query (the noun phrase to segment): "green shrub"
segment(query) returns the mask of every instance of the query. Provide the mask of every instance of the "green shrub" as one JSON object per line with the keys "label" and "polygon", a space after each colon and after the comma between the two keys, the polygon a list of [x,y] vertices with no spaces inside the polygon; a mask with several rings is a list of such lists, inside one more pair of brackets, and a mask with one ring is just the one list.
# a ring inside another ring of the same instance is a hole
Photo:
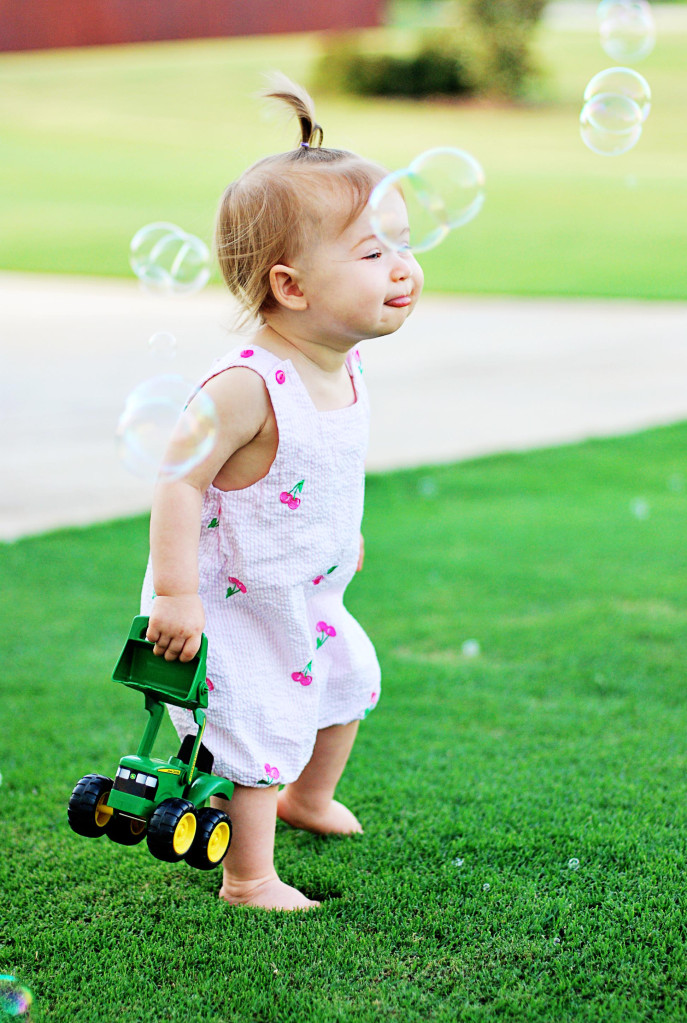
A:
{"label": "green shrub", "polygon": [[531,35],[546,0],[468,0],[464,7],[454,9],[454,22],[438,30],[424,31],[414,49],[409,52],[370,50],[370,40],[380,38],[366,33],[339,33],[325,37],[323,54],[316,72],[317,91],[338,91],[354,95],[417,98],[439,96],[493,95],[515,99],[524,95],[536,71],[531,55]]}
{"label": "green shrub", "polygon": [[478,41],[477,46],[481,54],[479,78],[479,92],[511,98],[518,98],[525,94],[529,81],[538,73],[531,55],[531,34],[547,0],[468,0],[465,14],[467,23],[473,26]]}
{"label": "green shrub", "polygon": [[341,91],[356,95],[418,98],[443,95],[457,96],[473,94],[476,86],[470,58],[467,53],[461,53],[459,47],[441,45],[434,41],[425,41],[417,52],[405,55],[385,53],[365,53],[360,47],[357,35],[342,34],[327,39],[324,52],[317,70],[317,85],[319,89]]}

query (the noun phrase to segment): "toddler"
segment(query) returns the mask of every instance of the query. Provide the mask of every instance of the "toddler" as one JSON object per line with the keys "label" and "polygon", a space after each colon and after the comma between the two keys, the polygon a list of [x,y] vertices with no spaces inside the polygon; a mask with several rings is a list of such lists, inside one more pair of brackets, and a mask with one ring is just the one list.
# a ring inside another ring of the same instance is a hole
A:
{"label": "toddler", "polygon": [[[218,213],[216,240],[218,258],[225,281],[256,329],[251,339],[218,361],[201,384],[218,409],[218,440],[211,456],[181,480],[157,484],[151,515],[151,556],[143,589],[142,613],[151,615],[147,635],[159,656],[187,661],[197,653],[202,632],[207,633],[209,702],[204,742],[215,757],[214,771],[236,783],[231,803],[213,801],[233,818],[233,840],[223,864],[222,898],[228,902],[277,909],[308,909],[318,904],[278,878],[273,859],[276,818],[316,833],[350,833],[363,831],[354,814],[333,797],[359,727],[380,693],[380,670],[372,643],[343,604],[345,589],[363,560],[361,525],[369,411],[357,345],[361,340],[394,333],[411,313],[422,288],[423,274],[407,247],[408,221],[402,197],[397,195],[399,252],[383,248],[372,231],[366,204],[371,190],[387,172],[350,152],[325,148],[309,94],[282,76],[274,76],[269,95],[286,104],[298,117],[302,134],[296,150],[259,160],[226,189]],[[189,712],[171,706],[170,714],[180,736],[194,730]]]}

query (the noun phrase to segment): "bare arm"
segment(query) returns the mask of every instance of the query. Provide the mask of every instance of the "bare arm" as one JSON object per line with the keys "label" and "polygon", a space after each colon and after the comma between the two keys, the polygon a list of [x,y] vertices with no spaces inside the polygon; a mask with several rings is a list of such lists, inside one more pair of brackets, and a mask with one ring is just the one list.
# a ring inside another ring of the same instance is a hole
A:
{"label": "bare arm", "polygon": [[205,622],[205,615],[199,595],[198,552],[203,496],[207,488],[237,450],[250,444],[262,430],[271,412],[271,405],[262,379],[253,372],[245,370],[229,370],[212,379],[205,388],[215,402],[218,418],[218,436],[214,449],[205,461],[180,481],[160,482],[156,486],[151,514],[150,541],[155,597],[146,636],[155,645],[154,653],[170,660],[190,661],[198,651]]}

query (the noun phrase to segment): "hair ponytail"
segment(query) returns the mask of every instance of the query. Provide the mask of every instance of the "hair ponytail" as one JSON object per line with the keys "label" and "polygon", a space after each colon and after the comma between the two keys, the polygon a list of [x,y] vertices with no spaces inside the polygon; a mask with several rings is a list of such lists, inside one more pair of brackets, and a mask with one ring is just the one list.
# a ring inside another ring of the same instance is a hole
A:
{"label": "hair ponytail", "polygon": [[244,325],[254,319],[264,323],[264,315],[276,306],[270,283],[270,268],[279,263],[289,263],[328,232],[340,232],[362,211],[372,190],[387,174],[387,170],[348,151],[322,147],[323,131],[315,119],[314,104],[307,91],[278,71],[267,76],[267,86],[260,95],[278,102],[300,121],[300,139],[295,149],[262,158],[228,186],[221,199],[216,222],[216,249],[221,272],[230,291],[238,300],[242,309]]}
{"label": "hair ponytail", "polygon": [[265,98],[277,100],[289,107],[293,115],[299,119],[301,135],[298,146],[301,151],[321,147],[323,142],[323,129],[315,119],[314,103],[310,96],[304,88],[293,82],[281,72],[273,72],[268,75],[268,85],[262,93]]}

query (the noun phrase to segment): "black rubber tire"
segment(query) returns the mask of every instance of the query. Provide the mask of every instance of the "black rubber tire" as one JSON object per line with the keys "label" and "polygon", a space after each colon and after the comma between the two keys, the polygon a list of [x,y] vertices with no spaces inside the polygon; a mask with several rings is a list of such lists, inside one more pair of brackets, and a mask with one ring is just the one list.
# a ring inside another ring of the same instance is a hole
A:
{"label": "black rubber tire", "polygon": [[108,814],[99,812],[99,806],[105,802],[113,785],[113,780],[105,776],[91,774],[81,778],[72,792],[69,802],[67,814],[70,827],[78,834],[85,837],[100,837],[107,832],[117,814],[113,811]]}
{"label": "black rubber tire", "polygon": [[[179,798],[169,798],[158,805],[148,821],[147,840],[149,850],[154,857],[167,862],[177,862],[185,857],[191,846],[197,827],[197,823],[195,807],[190,801]],[[188,824],[188,814],[193,817],[193,833],[190,844],[180,851],[175,846],[175,835]]]}
{"label": "black rubber tire", "polygon": [[132,846],[141,842],[146,837],[147,824],[145,820],[115,813],[115,814],[106,832],[109,839],[118,844],[128,846]]}
{"label": "black rubber tire", "polygon": [[[226,813],[218,809],[207,807],[197,812],[198,824],[196,835],[192,847],[185,857],[187,863],[192,867],[203,870],[213,869],[221,863],[229,848],[231,842],[232,826],[231,820]],[[225,845],[223,841],[216,849],[219,828],[223,832],[225,824],[228,828],[229,834]]]}

